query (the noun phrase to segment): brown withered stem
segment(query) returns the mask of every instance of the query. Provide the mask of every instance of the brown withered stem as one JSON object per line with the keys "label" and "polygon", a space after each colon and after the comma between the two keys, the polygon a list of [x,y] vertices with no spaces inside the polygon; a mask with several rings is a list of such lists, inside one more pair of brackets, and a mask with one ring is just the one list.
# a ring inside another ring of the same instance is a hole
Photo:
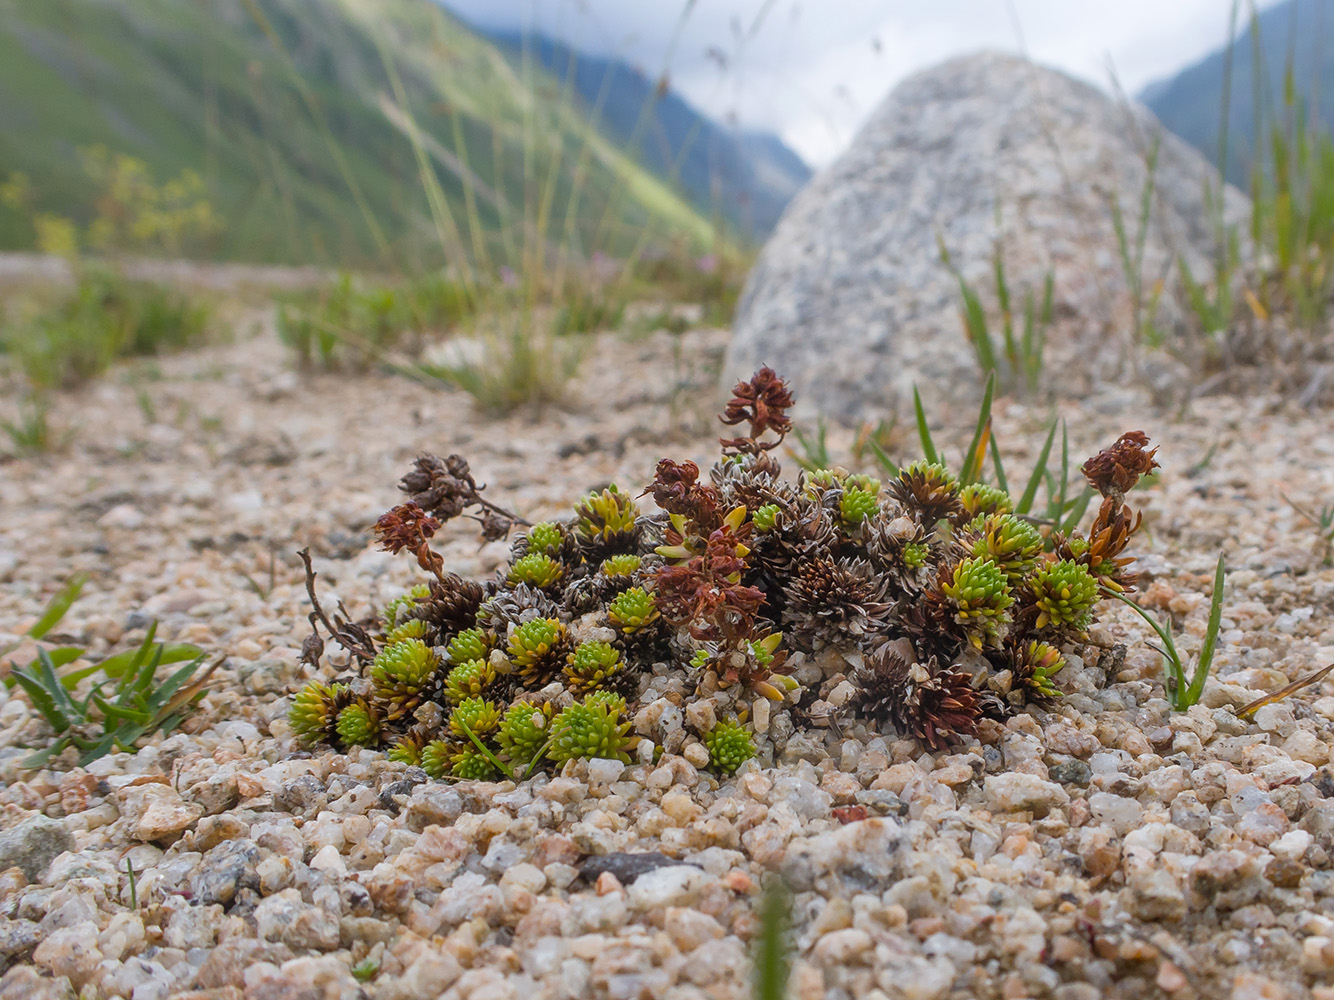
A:
{"label": "brown withered stem", "polygon": [[447,521],[464,513],[469,506],[477,506],[482,512],[472,516],[481,523],[483,536],[488,541],[503,539],[513,525],[530,526],[530,522],[484,498],[480,493],[486,486],[477,484],[471,474],[468,462],[461,455],[453,454],[444,460],[429,453],[418,456],[413,466],[400,480],[399,487],[415,504],[441,521]]}
{"label": "brown withered stem", "polygon": [[[744,422],[749,423],[749,436],[719,439],[725,453],[758,455],[778,447],[792,427],[792,421],[785,413],[793,404],[793,397],[784,380],[772,369],[766,366],[758,370],[749,382],[738,382],[720,420],[726,426],[735,426]],[[776,439],[765,441],[760,440],[769,432],[777,435]]]}
{"label": "brown withered stem", "polygon": [[[316,619],[323,624],[332,637],[359,659],[369,661],[375,658],[374,644],[369,635],[359,626],[343,618],[336,618],[337,625],[329,620],[318,599],[315,588],[316,574],[313,569],[309,549],[305,548],[297,553],[304,563],[306,591],[314,609],[310,616],[312,629],[316,629]],[[315,630],[313,643],[309,637],[303,642],[302,655],[303,660],[309,654],[314,655],[316,662],[323,651],[323,641]]]}
{"label": "brown withered stem", "polygon": [[1118,503],[1123,501],[1124,495],[1134,487],[1141,476],[1146,475],[1159,466],[1154,457],[1158,448],[1145,451],[1149,439],[1143,431],[1131,431],[1125,433],[1112,445],[1091,458],[1081,467],[1081,471],[1095,489],[1104,497],[1115,497]]}

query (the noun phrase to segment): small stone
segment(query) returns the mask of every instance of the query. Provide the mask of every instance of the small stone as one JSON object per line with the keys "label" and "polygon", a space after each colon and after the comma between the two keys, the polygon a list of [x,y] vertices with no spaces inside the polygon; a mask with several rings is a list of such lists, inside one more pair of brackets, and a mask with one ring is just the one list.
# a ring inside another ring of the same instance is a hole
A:
{"label": "small stone", "polygon": [[1049,770],[1049,776],[1051,780],[1064,785],[1075,785],[1079,787],[1088,787],[1092,777],[1092,769],[1086,762],[1076,759],[1071,759],[1052,766]]}
{"label": "small stone", "polygon": [[591,788],[606,789],[619,780],[626,769],[627,765],[618,760],[603,758],[595,758],[588,761],[588,782]]}
{"label": "small stone", "polygon": [[663,920],[664,930],[683,954],[688,954],[708,941],[722,938],[725,934],[724,928],[711,916],[693,909],[673,906],[666,909]]}
{"label": "small stone", "polygon": [[1284,811],[1272,802],[1267,800],[1262,802],[1255,808],[1245,813],[1237,822],[1236,829],[1238,835],[1259,845],[1266,846],[1275,841],[1287,831],[1289,823]]}
{"label": "small stone", "polygon": [[14,827],[0,834],[0,871],[15,867],[19,868],[30,883],[38,883],[52,861],[60,854],[75,849],[75,839],[63,823],[39,814],[26,819]]}
{"label": "small stone", "polygon": [[1098,822],[1108,824],[1119,834],[1123,835],[1136,827],[1141,820],[1142,808],[1136,799],[1119,796],[1108,792],[1095,792],[1087,798],[1093,816]]}
{"label": "small stone", "polygon": [[1183,973],[1176,965],[1169,961],[1165,961],[1160,964],[1155,981],[1159,988],[1168,993],[1175,993],[1185,988],[1189,982]]}
{"label": "small stone", "polygon": [[325,871],[340,877],[347,874],[346,865],[334,844],[330,844],[321,848],[308,863],[310,868],[319,871]]}
{"label": "small stone", "polygon": [[295,949],[331,950],[339,946],[339,918],[321,908],[304,903],[298,889],[286,889],[261,901],[254,912],[258,936],[263,940],[283,943]]}
{"label": "small stone", "polygon": [[121,789],[118,793],[118,807],[133,836],[143,842],[175,837],[194,825],[203,814],[203,807],[196,803],[188,803],[169,785],[151,783]]}
{"label": "small stone", "polygon": [[1162,726],[1150,731],[1146,736],[1151,746],[1158,751],[1162,751],[1172,746],[1175,733],[1170,726]]}
{"label": "small stone", "polygon": [[708,886],[717,882],[716,878],[693,866],[673,863],[640,876],[627,890],[628,904],[635,909],[649,911],[668,906],[689,906],[698,900],[700,893]]}
{"label": "small stone", "polygon": [[1069,795],[1058,783],[1041,779],[1036,775],[1018,772],[1009,772],[987,777],[984,782],[984,793],[992,808],[1000,812],[1030,811],[1040,818],[1053,809],[1069,804]]}
{"label": "small stone", "polygon": [[709,754],[707,748],[701,743],[696,741],[686,742],[681,755],[694,766],[701,769],[707,767],[709,763]]}
{"label": "small stone", "polygon": [[221,844],[206,853],[198,868],[191,875],[189,884],[194,901],[204,904],[230,904],[240,889],[259,889],[260,881],[256,868],[259,862],[260,852],[253,840],[239,838]]}
{"label": "small stone", "polygon": [[680,862],[659,852],[626,853],[616,852],[605,855],[590,857],[579,865],[578,872],[587,881],[593,882],[603,871],[608,871],[615,875],[623,885],[631,885],[641,876],[656,869],[668,866],[678,866]]}
{"label": "small stone", "polygon": [[1139,919],[1147,921],[1157,921],[1162,920],[1177,921],[1183,918],[1187,911],[1187,901],[1175,878],[1168,872],[1161,869],[1135,868],[1130,876],[1127,889],[1129,910]]}
{"label": "small stone", "polygon": [[76,988],[80,988],[92,978],[104,956],[97,946],[98,930],[96,923],[86,922],[54,931],[38,944],[33,954],[33,963],[50,971],[53,976],[66,976]]}
{"label": "small stone", "polygon": [[755,700],[752,707],[751,718],[754,729],[757,734],[763,734],[768,733],[771,715],[771,704],[768,698],[760,697]]}

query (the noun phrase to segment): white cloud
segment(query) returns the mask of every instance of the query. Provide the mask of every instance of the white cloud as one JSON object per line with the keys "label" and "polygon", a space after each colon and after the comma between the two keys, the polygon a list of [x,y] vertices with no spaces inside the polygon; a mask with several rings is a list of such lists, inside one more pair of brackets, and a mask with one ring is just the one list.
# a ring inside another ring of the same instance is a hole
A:
{"label": "white cloud", "polygon": [[742,126],[774,130],[813,165],[823,165],[839,153],[878,102],[905,76],[955,55],[985,48],[1019,52],[1109,89],[1111,66],[1128,94],[1173,73],[1224,44],[1231,4],[1222,0],[1128,0],[1095,3],[1084,0],[816,0],[592,0],[442,0],[448,8],[482,25],[543,31],[563,38],[587,51],[626,58],[653,76],[666,70],[675,89],[704,112]]}

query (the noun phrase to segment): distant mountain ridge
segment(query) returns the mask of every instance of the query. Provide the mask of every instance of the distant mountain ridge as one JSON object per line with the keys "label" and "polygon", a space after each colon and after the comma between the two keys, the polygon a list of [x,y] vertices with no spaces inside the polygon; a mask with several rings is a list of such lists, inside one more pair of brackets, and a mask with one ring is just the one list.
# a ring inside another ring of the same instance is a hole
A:
{"label": "distant mountain ridge", "polygon": [[562,83],[572,79],[572,88],[598,126],[621,143],[634,143],[633,151],[647,170],[677,182],[698,210],[707,217],[722,216],[743,239],[760,240],[767,236],[790,200],[812,176],[811,168],[773,133],[730,129],[698,111],[681,97],[624,60],[581,52],[562,42],[542,35],[474,28],[494,41],[515,60],[531,59]]}
{"label": "distant mountain ridge", "polygon": [[[573,103],[559,100],[559,85],[542,70],[522,78],[493,43],[478,35],[430,0],[47,0],[0,0],[0,182],[19,172],[30,180],[33,212],[53,212],[89,224],[99,195],[80,163],[80,150],[97,145],[142,161],[160,183],[189,168],[202,176],[225,229],[195,254],[250,262],[414,269],[465,258],[503,263],[535,240],[563,240],[591,253],[626,256],[638,245],[684,245],[700,253],[714,243],[715,227],[670,185],[643,168]],[[36,234],[28,215],[0,204],[0,249],[30,249]],[[534,232],[533,177],[552,178],[548,232]]]}
{"label": "distant mountain ridge", "polygon": [[[1240,18],[1240,33],[1234,44],[1228,120],[1228,153],[1225,173],[1230,182],[1245,187],[1261,143],[1266,141],[1273,113],[1282,107],[1284,71],[1291,55],[1296,89],[1313,121],[1328,132],[1334,100],[1334,7],[1321,0],[1286,0],[1257,15],[1258,47],[1250,23]],[[1218,162],[1226,50],[1222,47],[1171,78],[1151,84],[1142,90],[1138,98],[1172,131],[1192,144],[1213,162]],[[1267,117],[1263,136],[1256,138],[1255,72],[1257,47],[1263,69],[1260,107]]]}

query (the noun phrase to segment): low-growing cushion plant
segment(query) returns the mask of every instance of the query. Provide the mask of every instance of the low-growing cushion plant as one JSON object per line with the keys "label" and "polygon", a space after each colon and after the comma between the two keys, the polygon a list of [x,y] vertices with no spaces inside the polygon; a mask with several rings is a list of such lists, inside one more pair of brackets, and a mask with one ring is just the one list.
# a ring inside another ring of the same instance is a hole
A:
{"label": "low-growing cushion plant", "polygon": [[[945,466],[924,432],[925,460],[899,468],[885,482],[831,468],[803,470],[795,480],[784,479],[776,452],[790,428],[791,393],[767,367],[738,386],[720,419],[734,431],[707,477],[692,463],[662,459],[645,491],[659,510],[643,512],[631,494],[612,486],[583,498],[566,521],[530,525],[484,498],[463,457],[421,456],[399,484],[408,499],[379,519],[375,532],[385,550],[412,554],[426,581],[391,602],[377,624],[364,626],[324,615],[307,558],[314,633],[306,640],[304,660],[320,668],[326,635],[351,653],[351,668],[333,683],[316,679],[297,695],[290,714],[294,733],[308,745],[379,747],[442,778],[514,777],[588,757],[651,761],[662,751],[647,703],[670,688],[711,703],[712,712],[686,713],[716,772],[729,775],[763,748],[772,755],[782,735],[753,728],[757,705],[782,705],[797,725],[859,720],[873,730],[911,737],[936,750],[975,734],[981,723],[1057,697],[1067,652],[1081,651],[1101,598],[1134,589],[1126,549],[1141,520],[1125,503],[1126,492],[1158,465],[1143,433],[1131,431],[1081,469],[1102,501],[1086,534],[1073,524],[1024,515],[1032,501],[977,480],[988,441],[975,442],[959,475]],[[467,513],[479,519],[486,539],[503,539],[518,525],[510,561],[490,581],[470,581],[448,571],[430,541],[443,522]],[[831,689],[848,683],[853,692],[833,706]]]}

